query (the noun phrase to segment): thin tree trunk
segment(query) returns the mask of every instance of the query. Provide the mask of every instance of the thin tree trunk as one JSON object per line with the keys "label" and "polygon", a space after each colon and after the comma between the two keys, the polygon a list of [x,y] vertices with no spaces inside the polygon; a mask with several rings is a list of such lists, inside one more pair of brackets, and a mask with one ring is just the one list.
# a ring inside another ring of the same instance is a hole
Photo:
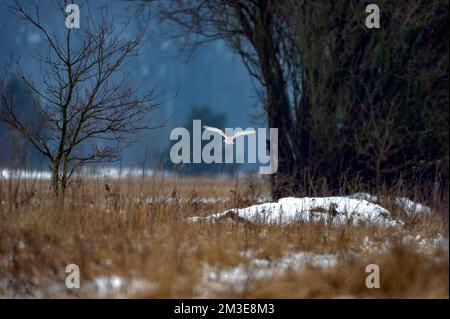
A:
{"label": "thin tree trunk", "polygon": [[57,198],[59,195],[59,162],[57,161],[53,161],[52,164],[52,175],[51,180],[52,184],[52,188],[55,195]]}
{"label": "thin tree trunk", "polygon": [[68,179],[68,157],[66,154],[63,159],[63,170],[61,180],[61,194],[64,199],[66,191]]}

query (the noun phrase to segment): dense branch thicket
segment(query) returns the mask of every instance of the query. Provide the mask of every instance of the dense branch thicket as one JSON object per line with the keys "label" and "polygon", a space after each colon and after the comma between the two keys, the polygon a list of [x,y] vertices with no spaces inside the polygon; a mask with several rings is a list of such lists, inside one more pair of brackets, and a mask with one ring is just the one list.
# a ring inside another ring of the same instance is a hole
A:
{"label": "dense branch thicket", "polygon": [[317,174],[337,179],[341,172],[350,169],[353,176],[359,175],[377,185],[392,182],[400,177],[412,181],[418,179],[433,180],[437,175],[448,181],[448,5],[440,1],[419,2],[415,1],[394,2],[384,1],[378,3],[381,11],[381,29],[367,29],[364,24],[365,17],[364,6],[335,1],[323,6],[318,6],[306,1],[296,1],[291,10],[293,18],[291,22],[297,31],[297,41],[300,53],[303,94],[300,108],[307,108],[303,127],[310,135],[300,146],[309,149],[304,156],[309,166]]}

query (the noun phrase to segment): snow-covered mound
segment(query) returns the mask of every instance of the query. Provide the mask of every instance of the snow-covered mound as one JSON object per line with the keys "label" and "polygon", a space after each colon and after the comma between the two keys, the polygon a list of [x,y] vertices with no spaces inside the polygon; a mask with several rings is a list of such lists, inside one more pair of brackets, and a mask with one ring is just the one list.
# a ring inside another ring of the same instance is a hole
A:
{"label": "snow-covered mound", "polygon": [[307,197],[303,198],[287,197],[281,199],[277,202],[266,203],[255,205],[245,208],[234,208],[221,213],[215,214],[205,217],[191,217],[189,221],[208,220],[216,221],[228,217],[235,217],[243,219],[247,221],[258,223],[283,224],[300,221],[303,222],[311,222],[324,221],[329,224],[351,224],[355,225],[361,222],[366,222],[372,224],[378,224],[395,226],[402,223],[391,219],[389,211],[378,205],[363,199],[356,199],[344,197]]}
{"label": "snow-covered mound", "polygon": [[[413,201],[406,197],[396,197],[392,199],[396,205],[403,209],[405,213],[409,216],[415,214],[429,213],[431,209],[427,206],[423,204]],[[358,199],[363,199],[375,203],[379,202],[381,200],[388,200],[384,196],[380,196],[374,195],[367,193],[362,192],[358,192],[353,194],[349,196],[349,198]]]}
{"label": "snow-covered mound", "polygon": [[431,208],[427,206],[420,203],[415,202],[405,197],[396,197],[395,199],[395,203],[403,208],[405,212],[407,215],[425,213],[429,213]]}

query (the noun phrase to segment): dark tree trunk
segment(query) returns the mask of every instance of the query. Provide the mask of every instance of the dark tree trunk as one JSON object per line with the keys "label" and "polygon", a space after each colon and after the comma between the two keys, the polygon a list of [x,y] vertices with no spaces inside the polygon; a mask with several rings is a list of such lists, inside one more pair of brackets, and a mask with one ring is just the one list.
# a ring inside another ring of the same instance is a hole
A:
{"label": "dark tree trunk", "polygon": [[59,195],[59,162],[57,162],[56,160],[52,162],[51,170],[52,170],[51,182],[53,191],[55,196],[58,197]]}
{"label": "dark tree trunk", "polygon": [[295,181],[294,177],[295,161],[294,153],[292,121],[291,109],[287,93],[287,87],[282,68],[277,55],[277,48],[272,38],[271,27],[271,15],[264,12],[264,7],[260,15],[260,20],[256,21],[255,43],[260,65],[262,75],[264,80],[266,95],[266,110],[269,128],[278,128],[278,170],[272,177],[272,194],[275,200],[293,193],[294,189]]}

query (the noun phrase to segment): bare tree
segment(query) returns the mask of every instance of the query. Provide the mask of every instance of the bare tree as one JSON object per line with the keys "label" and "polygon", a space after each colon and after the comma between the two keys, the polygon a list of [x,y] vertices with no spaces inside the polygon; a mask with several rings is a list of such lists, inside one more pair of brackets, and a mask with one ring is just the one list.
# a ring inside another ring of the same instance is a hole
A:
{"label": "bare tree", "polygon": [[[26,6],[17,0],[10,8],[20,18],[31,25],[41,33],[46,44],[46,51],[32,55],[40,69],[40,75],[37,79],[22,71],[20,60],[10,64],[8,70],[26,83],[30,94],[36,97],[31,110],[23,110],[18,99],[13,96],[1,82],[0,91],[1,96],[0,119],[19,132],[41,153],[51,162],[52,186],[55,194],[64,196],[70,178],[81,166],[90,163],[107,162],[117,160],[122,148],[135,141],[142,131],[149,128],[147,114],[159,105],[153,88],[148,94],[138,95],[138,88],[128,87],[129,74],[123,70],[128,60],[140,54],[140,45],[143,39],[145,27],[139,28],[135,36],[129,37],[126,25],[119,26],[109,18],[107,8],[102,8],[98,22],[84,14],[81,29],[65,29],[63,35],[52,32],[41,20],[39,4],[30,1]],[[27,121],[26,112],[36,112],[40,123]],[[64,1],[60,1],[56,7],[62,13],[61,18],[64,22]]]}

